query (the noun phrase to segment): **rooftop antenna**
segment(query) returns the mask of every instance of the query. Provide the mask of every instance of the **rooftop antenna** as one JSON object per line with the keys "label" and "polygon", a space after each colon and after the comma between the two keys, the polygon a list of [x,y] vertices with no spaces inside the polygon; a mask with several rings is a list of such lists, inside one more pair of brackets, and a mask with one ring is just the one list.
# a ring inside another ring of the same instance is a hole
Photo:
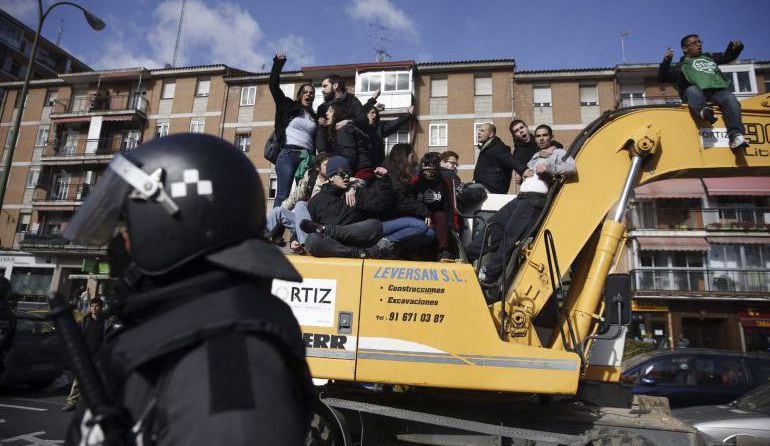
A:
{"label": "rooftop antenna", "polygon": [[64,20],[62,19],[60,19],[60,24],[58,32],[56,41],[56,45],[59,46],[60,44],[61,37],[63,32],[63,26]]}
{"label": "rooftop antenna", "polygon": [[386,58],[390,58],[392,57],[387,51],[384,45],[385,42],[389,42],[392,40],[384,35],[389,29],[377,22],[370,22],[369,25],[370,29],[369,40],[369,45],[375,52],[377,56],[377,62],[383,62]]}
{"label": "rooftop antenna", "polygon": [[622,63],[626,65],[626,56],[624,42],[625,38],[629,36],[630,32],[628,29],[620,34],[620,41],[622,56]]}
{"label": "rooftop antenna", "polygon": [[174,50],[172,62],[172,67],[176,67],[177,58],[180,45],[183,24],[185,8],[186,4],[186,0],[182,0],[182,4],[181,8],[179,21],[178,28]]}

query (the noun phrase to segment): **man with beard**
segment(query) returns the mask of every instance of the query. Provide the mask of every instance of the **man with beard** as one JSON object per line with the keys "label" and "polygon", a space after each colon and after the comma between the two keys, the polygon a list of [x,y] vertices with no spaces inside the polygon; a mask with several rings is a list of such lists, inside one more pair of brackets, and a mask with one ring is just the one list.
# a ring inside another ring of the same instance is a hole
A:
{"label": "man with beard", "polygon": [[345,82],[343,78],[336,74],[331,74],[329,77],[324,79],[321,86],[324,99],[325,102],[318,107],[317,113],[320,125],[325,125],[325,117],[327,108],[331,105],[342,104],[350,113],[355,124],[363,129],[367,127],[368,121],[361,102],[352,94],[347,92]]}

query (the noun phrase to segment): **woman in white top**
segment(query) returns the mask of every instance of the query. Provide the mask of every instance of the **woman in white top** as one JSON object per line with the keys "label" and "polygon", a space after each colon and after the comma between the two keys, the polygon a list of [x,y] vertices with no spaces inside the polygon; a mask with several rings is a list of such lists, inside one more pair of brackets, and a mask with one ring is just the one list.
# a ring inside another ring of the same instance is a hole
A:
{"label": "woman in white top", "polygon": [[314,141],[317,124],[317,119],[312,107],[315,95],[314,87],[308,83],[302,84],[297,92],[295,101],[286,97],[280,87],[280,72],[286,61],[286,56],[279,52],[274,58],[269,81],[269,87],[276,106],[275,123],[275,134],[282,147],[275,165],[277,180],[277,189],[273,207],[278,207],[289,196],[295,172],[300,162],[302,151],[306,151],[309,155],[315,155]]}

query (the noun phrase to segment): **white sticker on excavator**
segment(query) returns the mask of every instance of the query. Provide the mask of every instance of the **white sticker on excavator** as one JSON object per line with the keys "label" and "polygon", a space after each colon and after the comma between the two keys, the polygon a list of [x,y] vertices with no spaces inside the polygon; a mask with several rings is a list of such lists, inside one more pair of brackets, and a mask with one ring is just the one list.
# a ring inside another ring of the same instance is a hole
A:
{"label": "white sticker on excavator", "polygon": [[699,132],[703,148],[706,149],[717,147],[729,147],[729,140],[726,128],[712,128],[700,128]]}
{"label": "white sticker on excavator", "polygon": [[335,323],[334,319],[337,281],[333,279],[306,279],[301,282],[292,282],[274,279],[271,290],[272,294],[286,302],[291,308],[300,325],[305,326],[328,327],[334,327]]}

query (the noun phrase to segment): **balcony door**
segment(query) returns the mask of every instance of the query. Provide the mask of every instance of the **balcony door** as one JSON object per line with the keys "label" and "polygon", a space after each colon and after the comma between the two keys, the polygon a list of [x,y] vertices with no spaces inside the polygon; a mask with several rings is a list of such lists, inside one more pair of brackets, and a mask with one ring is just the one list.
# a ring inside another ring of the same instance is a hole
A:
{"label": "balcony door", "polygon": [[55,175],[53,179],[51,199],[54,201],[62,201],[67,199],[71,177],[70,173],[63,172]]}
{"label": "balcony door", "polygon": [[64,137],[64,142],[60,150],[60,154],[66,156],[70,156],[75,154],[77,150],[78,132],[74,130],[70,129],[65,132]]}

